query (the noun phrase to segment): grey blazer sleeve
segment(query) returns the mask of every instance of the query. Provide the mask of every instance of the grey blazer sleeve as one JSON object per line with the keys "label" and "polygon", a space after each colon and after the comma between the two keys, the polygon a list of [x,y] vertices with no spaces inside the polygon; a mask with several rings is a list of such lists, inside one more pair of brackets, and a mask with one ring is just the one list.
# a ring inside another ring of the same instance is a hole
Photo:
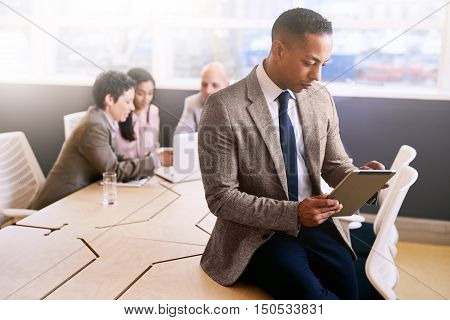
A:
{"label": "grey blazer sleeve", "polygon": [[330,118],[329,129],[327,133],[327,140],[325,150],[324,160],[322,166],[322,175],[325,181],[334,187],[345,177],[348,172],[357,169],[353,164],[346,152],[340,137],[339,128],[339,122],[335,105],[331,95],[328,93],[329,98],[331,102],[330,105],[332,109],[331,112],[332,114]]}
{"label": "grey blazer sleeve", "polygon": [[238,148],[232,125],[225,105],[215,96],[210,96],[205,107],[199,126],[199,155],[206,200],[212,213],[220,218],[244,225],[269,230],[290,232],[294,233],[298,232],[298,202],[278,200],[252,195],[239,190],[239,179],[245,179],[245,175],[238,173]]}
{"label": "grey blazer sleeve", "polygon": [[182,115],[177,125],[176,129],[174,133],[175,135],[181,133],[193,133],[198,131],[197,122],[196,124],[195,117],[194,106],[190,104],[189,103],[189,99],[185,99],[183,111]]}
{"label": "grey blazer sleeve", "polygon": [[141,176],[148,176],[153,175],[154,167],[152,158],[147,157],[143,159],[123,159],[120,162],[110,144],[110,133],[101,124],[93,124],[87,131],[86,129],[80,138],[78,148],[80,152],[91,164],[95,168],[100,172],[105,172],[107,171],[116,172],[118,181]]}

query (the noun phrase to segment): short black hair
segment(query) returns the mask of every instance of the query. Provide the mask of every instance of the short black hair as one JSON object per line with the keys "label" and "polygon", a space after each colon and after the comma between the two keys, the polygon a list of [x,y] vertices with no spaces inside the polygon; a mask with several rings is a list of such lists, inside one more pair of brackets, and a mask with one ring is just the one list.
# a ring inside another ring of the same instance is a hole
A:
{"label": "short black hair", "polygon": [[106,71],[99,74],[93,86],[92,93],[94,100],[95,104],[98,108],[105,109],[104,100],[106,95],[110,94],[113,98],[116,103],[120,96],[130,89],[135,87],[136,83],[132,78],[121,72],[115,71]]}
{"label": "short black hair", "polygon": [[281,33],[289,33],[304,39],[305,33],[320,34],[332,34],[332,23],[316,12],[312,10],[304,8],[296,8],[283,12],[277,19],[272,28],[272,41],[276,40]]}

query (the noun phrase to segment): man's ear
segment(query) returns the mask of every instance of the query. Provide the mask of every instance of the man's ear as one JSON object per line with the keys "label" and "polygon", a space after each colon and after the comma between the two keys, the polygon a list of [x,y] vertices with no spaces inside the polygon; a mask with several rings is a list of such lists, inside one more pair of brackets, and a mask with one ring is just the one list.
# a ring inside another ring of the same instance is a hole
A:
{"label": "man's ear", "polygon": [[280,40],[274,40],[272,43],[271,50],[271,54],[277,61],[281,60],[285,52],[285,48],[286,50],[284,43]]}

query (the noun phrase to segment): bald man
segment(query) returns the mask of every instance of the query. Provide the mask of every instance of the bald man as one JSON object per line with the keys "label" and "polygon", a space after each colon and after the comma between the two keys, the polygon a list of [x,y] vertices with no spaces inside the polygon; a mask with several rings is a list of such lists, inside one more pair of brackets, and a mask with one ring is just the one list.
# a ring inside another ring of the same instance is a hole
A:
{"label": "bald man", "polygon": [[205,102],[210,95],[228,86],[229,82],[224,66],[219,62],[214,61],[209,63],[202,69],[201,76],[201,87],[200,92],[187,97],[185,100],[183,112],[174,134],[185,133],[192,133],[198,131],[198,126]]}

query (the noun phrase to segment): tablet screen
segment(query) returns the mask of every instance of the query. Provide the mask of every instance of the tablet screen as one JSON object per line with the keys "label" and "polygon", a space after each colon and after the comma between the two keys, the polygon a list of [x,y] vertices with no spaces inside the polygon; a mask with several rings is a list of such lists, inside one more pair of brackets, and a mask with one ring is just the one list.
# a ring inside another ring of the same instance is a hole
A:
{"label": "tablet screen", "polygon": [[395,170],[355,170],[347,174],[347,175],[336,187],[329,195],[328,198],[338,200],[343,205],[343,209],[338,213],[332,216],[334,217],[343,216],[349,216],[353,214],[363,206],[372,196],[378,192],[389,179],[395,174]]}

